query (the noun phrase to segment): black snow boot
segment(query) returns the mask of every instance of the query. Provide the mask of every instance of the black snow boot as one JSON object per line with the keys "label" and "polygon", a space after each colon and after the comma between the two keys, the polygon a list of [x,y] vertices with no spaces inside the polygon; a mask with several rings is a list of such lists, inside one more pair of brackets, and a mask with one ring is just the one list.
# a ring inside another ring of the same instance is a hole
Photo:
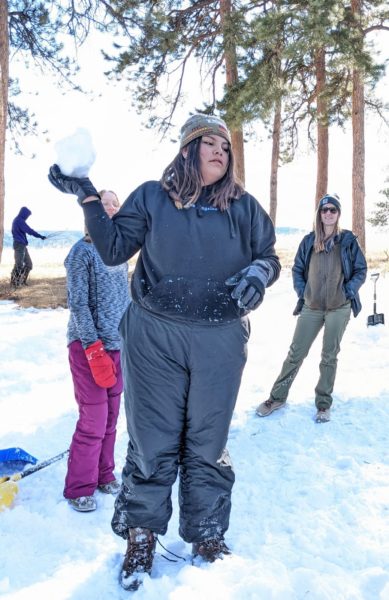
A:
{"label": "black snow boot", "polygon": [[28,285],[27,282],[28,277],[31,269],[26,269],[28,268],[24,267],[21,274],[20,281],[21,285]]}
{"label": "black snow boot", "polygon": [[22,276],[22,271],[19,270],[14,267],[11,273],[11,277],[10,282],[11,286],[15,288],[21,286],[22,284],[21,280]]}
{"label": "black snow boot", "polygon": [[142,583],[145,574],[151,573],[157,538],[156,534],[150,530],[145,528],[138,527],[134,528],[130,528],[126,552],[120,575],[120,584],[125,590],[136,591]]}

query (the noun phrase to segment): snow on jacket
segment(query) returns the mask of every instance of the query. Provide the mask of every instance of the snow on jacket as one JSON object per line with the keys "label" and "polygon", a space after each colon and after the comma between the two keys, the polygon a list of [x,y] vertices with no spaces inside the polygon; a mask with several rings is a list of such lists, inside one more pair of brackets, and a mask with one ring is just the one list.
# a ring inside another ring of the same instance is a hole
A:
{"label": "snow on jacket", "polygon": [[32,213],[27,207],[22,207],[12,223],[12,232],[13,240],[27,246],[28,242],[26,234],[31,235],[37,238],[44,239],[46,238],[37,232],[27,225],[26,220]]}
{"label": "snow on jacket", "polygon": [[[351,301],[351,305],[354,317],[358,315],[362,307],[358,291],[366,279],[367,270],[367,266],[365,258],[355,235],[350,230],[342,230],[340,237],[340,250],[341,262],[344,278],[344,290],[346,298]],[[308,279],[308,272],[311,255],[313,250],[315,234],[311,232],[303,238],[297,251],[292,270],[294,288],[298,296],[299,300],[303,299],[306,283]],[[298,303],[299,308],[296,312],[301,312],[302,302]]]}
{"label": "snow on jacket", "polygon": [[102,341],[106,350],[120,350],[120,339],[118,331],[119,322],[130,301],[128,279],[128,267],[127,263],[112,267],[106,266],[101,259],[96,249],[92,243],[82,239],[73,245],[64,262],[67,274],[67,283],[68,305],[70,312],[67,333],[68,344],[80,339],[83,347],[87,347],[98,339]]}
{"label": "snow on jacket", "polygon": [[146,310],[165,317],[217,325],[237,319],[246,314],[245,310],[238,307],[231,297],[231,289],[225,285],[225,280],[258,259],[267,260],[272,269],[268,287],[278,278],[281,266],[274,250],[275,240],[274,228],[270,218],[254,197],[246,193],[238,200],[232,202],[228,210],[221,211],[207,203],[209,188],[204,188],[202,196],[192,208],[178,210],[158,181],[150,181],[143,184],[131,193],[119,211],[112,219],[108,218],[99,202],[91,202],[83,205],[88,230],[104,262],[111,265],[119,264],[128,259],[140,250],[131,285],[132,299]]}

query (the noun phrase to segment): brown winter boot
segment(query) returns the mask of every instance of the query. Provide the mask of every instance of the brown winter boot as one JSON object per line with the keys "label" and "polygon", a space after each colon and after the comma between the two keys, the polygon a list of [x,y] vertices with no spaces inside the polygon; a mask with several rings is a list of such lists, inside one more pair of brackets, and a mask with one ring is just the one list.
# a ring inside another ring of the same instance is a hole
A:
{"label": "brown winter boot", "polygon": [[214,539],[209,539],[198,542],[193,543],[192,548],[192,554],[194,559],[197,555],[198,556],[207,562],[213,562],[218,559],[222,559],[226,555],[230,555],[231,553],[230,549],[227,546],[223,538],[212,538]]}
{"label": "brown winter boot", "polygon": [[142,583],[145,574],[150,574],[154,557],[157,535],[150,530],[145,528],[138,527],[134,528],[130,528],[126,552],[120,575],[120,584],[125,590],[136,591]]}

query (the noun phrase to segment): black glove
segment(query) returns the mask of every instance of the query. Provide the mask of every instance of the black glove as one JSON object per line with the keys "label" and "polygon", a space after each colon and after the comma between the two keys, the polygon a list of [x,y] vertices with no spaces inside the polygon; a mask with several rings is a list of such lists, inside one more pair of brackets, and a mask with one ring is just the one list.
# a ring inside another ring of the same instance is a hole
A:
{"label": "black glove", "polygon": [[298,316],[301,312],[302,309],[304,305],[304,298],[299,298],[297,302],[296,306],[293,312],[293,316]]}
{"label": "black glove", "polygon": [[48,178],[52,185],[62,192],[76,195],[78,203],[81,205],[84,199],[90,196],[100,197],[98,193],[88,177],[83,177],[81,178],[63,175],[58,165],[55,164],[50,167]]}
{"label": "black glove", "polygon": [[270,265],[264,261],[258,260],[226,280],[225,283],[228,286],[235,286],[231,293],[231,297],[237,301],[238,307],[248,310],[254,310],[260,305],[263,300],[266,286],[268,282],[271,270]]}
{"label": "black glove", "polygon": [[42,240],[46,240],[47,239],[46,236],[41,235],[40,237]]}
{"label": "black glove", "polygon": [[347,300],[351,300],[354,299],[355,295],[355,292],[350,285],[349,282],[344,285],[344,287],[345,295]]}

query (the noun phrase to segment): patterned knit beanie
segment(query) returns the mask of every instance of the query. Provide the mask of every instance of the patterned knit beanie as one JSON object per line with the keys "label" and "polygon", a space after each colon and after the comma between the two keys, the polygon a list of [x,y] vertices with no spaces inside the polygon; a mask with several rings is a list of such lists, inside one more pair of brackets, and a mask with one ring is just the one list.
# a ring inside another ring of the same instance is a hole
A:
{"label": "patterned knit beanie", "polygon": [[226,124],[223,120],[215,116],[203,114],[195,114],[189,117],[182,127],[180,133],[180,150],[196,138],[212,134],[220,136],[230,143],[231,143],[231,138],[230,133]]}
{"label": "patterned knit beanie", "polygon": [[323,197],[320,200],[318,206],[318,212],[324,205],[329,204],[333,204],[337,209],[340,214],[341,212],[341,206],[339,196],[335,193],[333,194],[327,194]]}

